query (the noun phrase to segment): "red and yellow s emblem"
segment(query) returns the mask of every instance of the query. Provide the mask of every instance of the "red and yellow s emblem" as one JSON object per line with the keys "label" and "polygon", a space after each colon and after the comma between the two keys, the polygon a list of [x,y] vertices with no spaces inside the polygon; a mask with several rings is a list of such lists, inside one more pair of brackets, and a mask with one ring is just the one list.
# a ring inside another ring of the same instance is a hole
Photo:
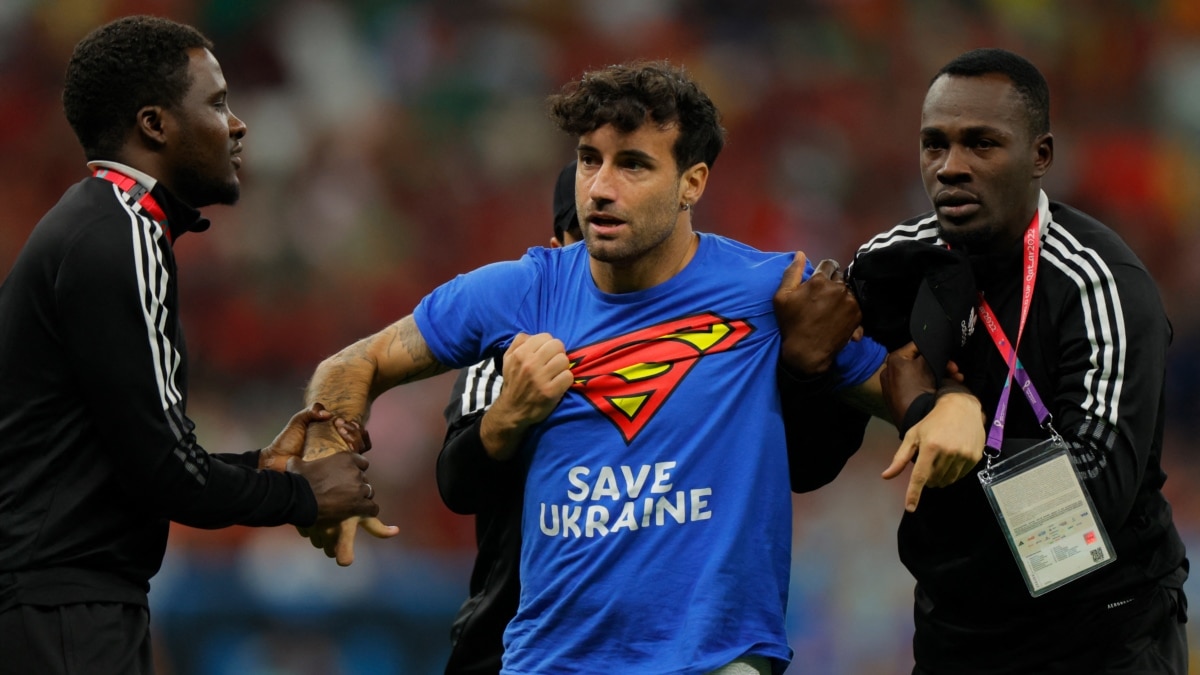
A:
{"label": "red and yellow s emblem", "polygon": [[640,432],[701,357],[730,349],[753,331],[753,327],[743,320],[727,320],[710,312],[666,322],[575,350],[568,355],[575,380],[571,388],[582,393],[589,402],[618,428],[627,444]]}

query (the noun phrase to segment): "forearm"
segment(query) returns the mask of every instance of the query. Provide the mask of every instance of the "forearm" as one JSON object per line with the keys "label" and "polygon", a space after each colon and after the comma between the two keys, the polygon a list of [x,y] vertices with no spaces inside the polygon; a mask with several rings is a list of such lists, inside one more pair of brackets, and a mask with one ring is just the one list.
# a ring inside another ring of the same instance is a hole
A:
{"label": "forearm", "polygon": [[492,459],[504,461],[512,457],[531,423],[523,420],[508,411],[499,400],[496,405],[486,411],[481,420],[479,433],[482,446]]}
{"label": "forearm", "polygon": [[[448,370],[436,361],[421,336],[412,317],[408,316],[376,334],[355,343],[326,359],[317,368],[305,391],[305,406],[320,403],[336,417],[365,425],[373,401],[384,392],[398,385],[426,378]],[[315,447],[325,450],[346,448],[332,424],[324,423],[311,426],[305,456],[311,458]]]}
{"label": "forearm", "polygon": [[238,462],[230,463],[221,460],[230,455],[213,457],[204,486],[186,500],[176,500],[169,510],[171,520],[193,527],[205,529],[216,529],[236,525],[251,526],[310,525],[317,515],[317,504],[312,491],[302,477],[271,471],[257,471]]}
{"label": "forearm", "polygon": [[869,415],[892,423],[892,418],[884,400],[880,376],[883,366],[880,366],[872,376],[860,384],[842,388],[834,393],[845,403]]}
{"label": "forearm", "polygon": [[437,484],[443,503],[455,513],[466,515],[477,513],[481,503],[485,502],[491,481],[501,466],[489,456],[482,443],[480,431],[483,412],[478,412],[461,419],[459,424],[448,429],[436,466]]}
{"label": "forearm", "polygon": [[777,373],[788,455],[791,488],[795,492],[807,492],[823,486],[835,479],[850,458],[861,446],[869,416],[848,404],[832,393],[829,382],[820,378],[796,378],[781,365]]}

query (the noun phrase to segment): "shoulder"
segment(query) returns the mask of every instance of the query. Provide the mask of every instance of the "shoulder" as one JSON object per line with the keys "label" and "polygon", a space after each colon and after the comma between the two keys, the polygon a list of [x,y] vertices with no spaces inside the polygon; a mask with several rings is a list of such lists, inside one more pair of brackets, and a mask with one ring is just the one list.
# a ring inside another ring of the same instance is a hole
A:
{"label": "shoulder", "polygon": [[735,269],[742,268],[751,270],[764,268],[776,273],[787,267],[794,256],[794,252],[766,252],[744,243],[721,235],[702,232],[698,232],[702,254],[701,258],[704,264],[721,266]]}
{"label": "shoulder", "polygon": [[910,218],[871,238],[858,249],[855,256],[869,251],[884,248],[899,242],[914,241],[935,244],[941,242],[938,233],[936,215],[931,211],[921,215]]}
{"label": "shoulder", "polygon": [[1116,232],[1088,214],[1062,203],[1050,202],[1051,220],[1044,236],[1043,251],[1049,255],[1065,260],[1074,260],[1085,265],[1088,258],[1095,264],[1103,262],[1112,265],[1130,265],[1144,270],[1144,266],[1129,246]]}
{"label": "shoulder", "polygon": [[63,257],[71,256],[103,262],[129,254],[130,248],[129,240],[137,220],[112,189],[112,183],[89,177],[69,187],[59,200],[43,217],[31,235],[29,246],[45,252],[56,251]]}
{"label": "shoulder", "polygon": [[1073,296],[1078,295],[1083,306],[1102,308],[1101,317],[1108,317],[1126,324],[1160,320],[1164,315],[1157,285],[1142,262],[1117,233],[1086,213],[1057,202],[1050,202],[1051,221],[1044,235],[1041,258],[1061,282],[1050,286],[1062,293]]}
{"label": "shoulder", "polygon": [[500,291],[508,292],[514,289],[528,290],[538,284],[541,280],[554,277],[565,263],[559,256],[553,255],[556,251],[542,247],[532,247],[518,259],[493,262],[459,275],[446,284],[446,286],[476,289],[487,294]]}

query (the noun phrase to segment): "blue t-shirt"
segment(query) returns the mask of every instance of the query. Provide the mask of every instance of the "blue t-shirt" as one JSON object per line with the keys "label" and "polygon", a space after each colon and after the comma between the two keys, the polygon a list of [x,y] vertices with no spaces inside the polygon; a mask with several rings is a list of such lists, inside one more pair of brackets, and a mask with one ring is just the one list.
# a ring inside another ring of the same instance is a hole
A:
{"label": "blue t-shirt", "polygon": [[[493,264],[451,280],[422,300],[413,315],[435,358],[447,365],[461,368],[503,349],[517,332],[551,334],[565,344],[576,381],[549,418],[529,431],[519,453],[529,470],[523,514],[520,609],[505,634],[504,673],[706,673],[747,654],[768,657],[780,673],[790,659],[784,623],[789,578],[792,506],[783,426],[775,371],[781,345],[771,299],[793,254],[765,253],[720,236],[701,233],[698,249],[687,267],[668,281],[647,290],[620,294],[601,293],[592,280],[586,246],[530,250],[520,260]],[[883,361],[883,347],[868,340],[848,344],[835,363],[845,385],[865,382]]]}

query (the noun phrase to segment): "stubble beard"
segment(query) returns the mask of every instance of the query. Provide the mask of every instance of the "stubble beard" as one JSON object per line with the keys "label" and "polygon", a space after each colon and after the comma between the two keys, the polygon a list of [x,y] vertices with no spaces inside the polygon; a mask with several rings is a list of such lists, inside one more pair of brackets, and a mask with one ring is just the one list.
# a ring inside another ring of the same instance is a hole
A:
{"label": "stubble beard", "polygon": [[217,180],[202,175],[192,167],[184,167],[179,170],[175,183],[179,186],[180,198],[195,208],[199,208],[215,204],[228,205],[234,205],[240,199],[240,185],[235,176],[232,180]]}
{"label": "stubble beard", "polygon": [[[591,257],[597,261],[619,267],[632,265],[646,258],[663,245],[675,233],[679,211],[673,200],[664,200],[654,209],[635,221],[626,221],[627,236],[618,240],[600,240],[589,227],[584,230],[584,240]],[[635,222],[644,223],[641,227],[633,226]]]}

